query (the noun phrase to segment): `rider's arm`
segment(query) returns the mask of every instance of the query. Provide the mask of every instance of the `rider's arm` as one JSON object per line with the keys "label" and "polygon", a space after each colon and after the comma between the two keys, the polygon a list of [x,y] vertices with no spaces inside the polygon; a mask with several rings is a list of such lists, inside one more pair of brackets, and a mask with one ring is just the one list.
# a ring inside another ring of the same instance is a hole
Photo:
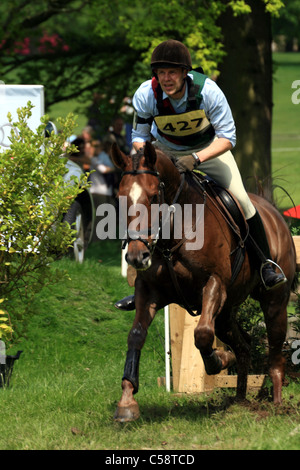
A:
{"label": "rider's arm", "polygon": [[232,149],[232,145],[230,141],[226,138],[221,137],[213,141],[209,146],[205,148],[200,151],[195,152],[199,160],[199,163],[203,163],[203,162],[211,159],[223,154],[224,153]]}
{"label": "rider's arm", "polygon": [[141,85],[138,89],[134,95],[133,100],[133,106],[135,111],[134,118],[133,128],[132,133],[132,143],[135,150],[140,150],[138,149],[144,146],[146,141],[151,141],[151,131],[153,116],[157,114],[156,105],[150,79]]}
{"label": "rider's arm", "polygon": [[205,161],[218,156],[233,148],[236,143],[236,130],[234,121],[230,107],[224,94],[214,81],[207,79],[202,91],[203,101],[203,105],[207,116],[215,130],[215,133],[218,138],[212,142],[209,146],[196,153],[201,162]]}

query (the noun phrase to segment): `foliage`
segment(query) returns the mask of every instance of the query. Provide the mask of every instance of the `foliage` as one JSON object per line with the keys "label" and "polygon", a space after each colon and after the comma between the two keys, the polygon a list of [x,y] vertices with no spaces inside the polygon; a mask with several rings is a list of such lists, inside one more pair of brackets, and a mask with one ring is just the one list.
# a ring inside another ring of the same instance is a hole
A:
{"label": "foliage", "polygon": [[[10,320],[9,317],[8,312],[5,311],[1,309],[0,312],[0,340],[6,342],[10,340],[11,340],[13,330],[10,324]],[[0,299],[0,303],[1,303],[5,300],[4,299]]]}
{"label": "foliage", "polygon": [[285,0],[285,7],[280,11],[280,15],[274,19],[273,24],[273,33],[274,39],[280,43],[282,40],[282,36],[284,36],[286,43],[286,50],[292,51],[293,41],[294,39],[298,39],[298,44],[300,41],[300,0]]}
{"label": "foliage", "polygon": [[[19,83],[47,83],[46,104],[51,105],[56,102],[76,97],[84,104],[91,99],[92,94],[95,90],[102,94],[105,112],[111,116],[119,111],[124,96],[131,96],[142,81],[150,78],[149,60],[154,46],[164,39],[171,38],[183,41],[190,48],[194,66],[202,66],[208,75],[218,75],[218,67],[224,56],[222,33],[217,21],[227,8],[232,9],[235,15],[250,14],[251,8],[248,1],[240,0],[207,2],[207,0],[173,0],[166,3],[160,0],[145,1],[89,0],[85,1],[69,0],[54,2],[40,2],[15,0],[6,4],[0,4],[0,57],[2,57],[2,80],[9,82],[12,78]],[[266,3],[266,10],[275,13],[282,5],[281,0],[258,0]]]}
{"label": "foliage", "polygon": [[266,328],[262,311],[258,302],[249,297],[239,308],[237,315],[237,320],[240,325],[251,337],[251,368],[254,373],[264,373],[264,359],[267,353],[267,341]]}
{"label": "foliage", "polygon": [[75,197],[82,191],[85,184],[85,180],[79,181],[73,179],[68,181],[64,177],[66,173],[66,158],[62,156],[63,146],[67,136],[71,134],[74,123],[72,116],[61,122],[62,132],[58,135],[51,134],[50,138],[45,138],[45,128],[48,118],[44,116],[41,124],[34,133],[27,124],[31,114],[32,105],[29,101],[27,107],[18,109],[18,122],[12,122],[12,117],[8,115],[9,121],[13,127],[10,138],[11,144],[10,148],[0,153],[0,165],[2,169],[2,174],[0,184],[0,202],[1,206],[0,225],[0,298],[4,299],[13,322],[14,314],[8,309],[12,298],[25,296],[30,298],[46,284],[58,281],[65,273],[50,271],[50,264],[57,256],[65,253],[72,242],[75,233],[66,222],[62,222],[63,216],[67,211]]}

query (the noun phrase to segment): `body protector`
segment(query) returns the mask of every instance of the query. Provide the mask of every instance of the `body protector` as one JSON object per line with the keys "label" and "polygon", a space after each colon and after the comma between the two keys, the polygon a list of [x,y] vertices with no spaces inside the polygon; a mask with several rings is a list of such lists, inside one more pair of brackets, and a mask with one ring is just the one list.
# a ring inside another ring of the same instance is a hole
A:
{"label": "body protector", "polygon": [[199,109],[202,99],[201,92],[207,76],[192,70],[193,80],[187,75],[188,97],[187,110],[183,113],[176,113],[168,97],[163,100],[163,93],[158,81],[154,76],[152,79],[152,87],[157,103],[158,115],[153,118],[158,129],[159,134],[166,139],[171,142],[178,145],[187,145],[191,147],[204,145],[210,142],[213,138],[215,134],[214,128],[210,123],[203,109]]}

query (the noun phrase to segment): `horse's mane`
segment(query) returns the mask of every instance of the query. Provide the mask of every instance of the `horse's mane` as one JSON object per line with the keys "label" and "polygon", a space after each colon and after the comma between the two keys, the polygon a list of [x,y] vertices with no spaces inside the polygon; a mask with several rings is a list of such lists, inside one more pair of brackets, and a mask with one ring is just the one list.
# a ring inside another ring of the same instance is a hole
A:
{"label": "horse's mane", "polygon": [[143,153],[143,148],[141,149],[139,149],[137,153],[133,154],[132,155],[132,169],[133,171],[137,171],[139,164],[140,159],[144,152]]}
{"label": "horse's mane", "polygon": [[[140,159],[144,154],[144,149],[142,146],[136,153],[132,154],[132,170],[136,172],[139,166]],[[167,158],[172,161],[172,162],[176,167],[176,160],[170,151],[162,150],[154,145],[156,153],[157,157]]]}

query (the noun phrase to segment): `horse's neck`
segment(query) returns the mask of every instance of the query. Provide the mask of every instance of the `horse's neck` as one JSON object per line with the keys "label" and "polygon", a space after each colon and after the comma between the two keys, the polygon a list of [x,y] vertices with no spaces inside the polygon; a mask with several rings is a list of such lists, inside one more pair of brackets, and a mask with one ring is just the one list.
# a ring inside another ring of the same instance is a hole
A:
{"label": "horse's neck", "polygon": [[171,159],[163,154],[158,154],[157,163],[157,169],[159,173],[161,181],[164,183],[165,191],[165,198],[167,202],[171,204],[179,187],[181,183],[181,176]]}

